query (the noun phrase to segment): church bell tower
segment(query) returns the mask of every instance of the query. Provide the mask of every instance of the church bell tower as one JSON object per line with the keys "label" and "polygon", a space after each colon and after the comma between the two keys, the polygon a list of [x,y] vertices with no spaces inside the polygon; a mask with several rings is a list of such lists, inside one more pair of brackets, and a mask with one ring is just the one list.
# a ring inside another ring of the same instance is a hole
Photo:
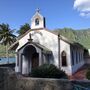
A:
{"label": "church bell tower", "polygon": [[34,29],[45,28],[45,17],[44,17],[40,14],[40,10],[38,9],[37,9],[35,14],[31,19],[31,29]]}

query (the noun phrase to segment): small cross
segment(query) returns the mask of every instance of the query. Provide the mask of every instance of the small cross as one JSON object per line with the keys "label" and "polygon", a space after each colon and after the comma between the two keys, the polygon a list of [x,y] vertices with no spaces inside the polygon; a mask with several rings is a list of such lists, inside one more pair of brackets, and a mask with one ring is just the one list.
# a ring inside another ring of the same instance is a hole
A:
{"label": "small cross", "polygon": [[29,39],[33,39],[31,37],[31,32],[29,35]]}
{"label": "small cross", "polygon": [[33,38],[32,40],[31,34],[30,32],[28,41],[31,42],[32,42]]}
{"label": "small cross", "polygon": [[40,12],[40,8],[38,8],[37,7],[36,12]]}

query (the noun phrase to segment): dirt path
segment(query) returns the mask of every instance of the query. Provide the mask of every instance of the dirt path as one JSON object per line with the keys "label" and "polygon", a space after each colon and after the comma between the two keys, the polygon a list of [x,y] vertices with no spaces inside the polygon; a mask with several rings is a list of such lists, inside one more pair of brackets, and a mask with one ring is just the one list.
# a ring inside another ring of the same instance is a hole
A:
{"label": "dirt path", "polygon": [[72,80],[86,80],[86,73],[87,71],[90,67],[90,65],[85,65],[83,66],[73,75],[69,77],[71,81]]}

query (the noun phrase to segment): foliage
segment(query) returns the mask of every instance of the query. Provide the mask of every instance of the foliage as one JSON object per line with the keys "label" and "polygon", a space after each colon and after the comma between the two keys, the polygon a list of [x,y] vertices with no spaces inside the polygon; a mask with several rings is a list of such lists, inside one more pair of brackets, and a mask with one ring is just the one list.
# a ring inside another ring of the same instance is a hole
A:
{"label": "foliage", "polygon": [[13,33],[13,30],[10,29],[8,24],[3,24],[5,23],[1,24],[0,25],[0,38],[1,44],[2,44],[6,45],[4,46],[12,44],[14,41],[15,43],[16,37]]}
{"label": "foliage", "polygon": [[65,28],[61,29],[57,29],[52,32],[58,33],[64,36],[70,40],[71,41],[79,42],[81,44],[85,47],[88,48],[90,48],[90,29],[79,30],[75,30],[70,28]]}
{"label": "foliage", "polygon": [[[6,57],[6,46],[0,44],[0,57]],[[8,54],[9,57],[15,57],[15,51],[9,51]]]}
{"label": "foliage", "polygon": [[51,64],[45,64],[43,65],[42,65],[38,67],[33,69],[31,73],[32,78],[33,77],[46,78],[67,78],[67,76],[65,72],[61,70],[60,70],[55,66]]}
{"label": "foliage", "polygon": [[86,77],[89,81],[90,79],[90,68],[88,71],[87,69]]}
{"label": "foliage", "polygon": [[17,32],[19,35],[19,36],[23,34],[29,30],[30,29],[30,25],[27,23],[26,22],[23,26],[22,24],[20,28]]}
{"label": "foliage", "polygon": [[11,30],[8,24],[6,24],[2,23],[1,25],[0,23],[0,43],[4,45],[6,47],[5,51],[6,53],[6,57],[8,57],[8,46],[15,42],[16,41],[16,37],[13,33],[13,30]]}

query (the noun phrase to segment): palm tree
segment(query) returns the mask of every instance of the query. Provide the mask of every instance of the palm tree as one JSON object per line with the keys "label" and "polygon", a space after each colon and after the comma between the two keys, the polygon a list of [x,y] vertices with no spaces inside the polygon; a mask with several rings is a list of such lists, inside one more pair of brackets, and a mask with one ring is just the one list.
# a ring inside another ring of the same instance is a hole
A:
{"label": "palm tree", "polygon": [[[6,48],[6,56],[8,59],[8,46],[9,46],[14,42],[16,41],[16,37],[13,33],[13,30],[10,29],[8,24],[6,24],[2,23],[1,25],[0,23],[0,43],[4,45]],[[8,60],[8,62],[9,62],[9,61]]]}
{"label": "palm tree", "polygon": [[20,35],[18,36],[22,35],[29,30],[30,30],[30,25],[28,23],[24,23],[26,24],[20,26],[20,29],[16,32]]}

